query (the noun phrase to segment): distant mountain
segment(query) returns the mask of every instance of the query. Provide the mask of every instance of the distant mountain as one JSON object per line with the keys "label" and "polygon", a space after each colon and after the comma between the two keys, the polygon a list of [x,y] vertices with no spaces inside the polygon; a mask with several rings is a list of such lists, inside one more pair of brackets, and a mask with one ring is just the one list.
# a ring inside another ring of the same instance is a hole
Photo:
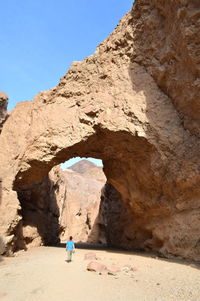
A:
{"label": "distant mountain", "polygon": [[97,165],[93,163],[90,161],[84,159],[76,163],[69,167],[67,168],[70,169],[78,173],[83,174],[87,172],[89,170],[93,168],[97,168]]}
{"label": "distant mountain", "polygon": [[91,168],[86,171],[83,175],[86,177],[96,179],[96,180],[106,182],[106,178],[104,173],[103,171],[103,167],[97,166],[93,167],[95,168]]}

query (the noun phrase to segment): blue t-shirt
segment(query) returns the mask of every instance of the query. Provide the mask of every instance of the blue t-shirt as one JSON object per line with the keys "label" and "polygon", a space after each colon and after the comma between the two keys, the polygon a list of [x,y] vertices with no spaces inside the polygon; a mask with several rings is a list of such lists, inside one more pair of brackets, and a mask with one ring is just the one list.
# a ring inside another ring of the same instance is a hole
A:
{"label": "blue t-shirt", "polygon": [[66,249],[69,250],[73,250],[74,248],[74,242],[72,241],[67,241],[66,244]]}

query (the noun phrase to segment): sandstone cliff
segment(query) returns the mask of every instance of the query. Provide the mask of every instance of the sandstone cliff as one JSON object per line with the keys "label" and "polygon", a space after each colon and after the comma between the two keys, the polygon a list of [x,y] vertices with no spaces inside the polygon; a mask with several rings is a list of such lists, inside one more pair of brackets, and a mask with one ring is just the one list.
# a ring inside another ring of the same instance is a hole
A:
{"label": "sandstone cliff", "polygon": [[95,54],[80,62],[74,62],[68,72],[61,80],[58,86],[35,97],[33,102],[19,103],[5,124],[0,137],[1,152],[0,157],[1,164],[0,176],[3,180],[0,229],[3,245],[1,252],[5,252],[5,248],[12,250],[12,242],[19,237],[16,230],[20,222],[20,213],[21,207],[17,195],[29,185],[42,180],[48,173],[52,167],[75,156],[102,158],[107,182],[116,188],[125,206],[129,210],[130,222],[126,232],[131,248],[147,248],[158,251],[166,256],[173,254],[200,261],[199,235],[200,217],[200,177],[199,100],[199,35],[195,34],[199,29],[198,17],[200,9],[198,1],[194,0],[151,0],[137,0],[131,11],[124,17],[111,35],[97,47]]}

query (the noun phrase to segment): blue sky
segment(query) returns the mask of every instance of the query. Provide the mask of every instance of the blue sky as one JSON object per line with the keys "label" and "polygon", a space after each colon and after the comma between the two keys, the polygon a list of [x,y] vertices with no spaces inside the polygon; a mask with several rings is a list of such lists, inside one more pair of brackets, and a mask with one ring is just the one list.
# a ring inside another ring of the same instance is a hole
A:
{"label": "blue sky", "polygon": [[81,60],[95,51],[96,46],[106,38],[111,33],[118,23],[121,17],[130,10],[133,0],[103,0],[99,1],[91,0],[78,0],[74,1],[62,0],[9,0],[1,2],[0,35],[0,91],[6,92],[9,97],[9,104],[8,109],[11,110],[17,102],[25,100],[32,100],[35,95],[42,91],[53,87],[58,84],[59,80],[66,72],[73,61]]}
{"label": "blue sky", "polygon": [[[47,90],[57,85],[60,79],[67,71],[73,61],[79,61],[92,54],[95,50],[98,44],[102,42],[113,30],[116,26],[121,18],[131,9],[133,0],[78,0],[74,1],[64,0],[10,0],[1,2],[0,35],[0,90],[8,94],[9,98],[8,110],[12,110],[18,101],[32,100],[35,95],[44,90]],[[71,165],[81,159],[78,158],[65,164],[63,168]],[[94,161],[94,163],[101,165],[101,161]]]}

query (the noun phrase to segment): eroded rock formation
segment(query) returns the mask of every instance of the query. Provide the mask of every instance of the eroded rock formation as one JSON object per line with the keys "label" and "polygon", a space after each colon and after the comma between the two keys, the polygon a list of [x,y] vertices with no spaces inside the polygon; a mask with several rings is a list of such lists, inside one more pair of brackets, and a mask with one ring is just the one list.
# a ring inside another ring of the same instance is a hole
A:
{"label": "eroded rock formation", "polygon": [[0,133],[1,133],[2,128],[5,121],[7,117],[7,111],[8,97],[5,93],[0,91]]}
{"label": "eroded rock formation", "polygon": [[125,16],[111,35],[97,47],[95,54],[87,58],[82,62],[74,62],[68,72],[61,80],[58,86],[35,97],[33,102],[19,103],[5,124],[0,137],[1,152],[0,156],[1,166],[0,176],[3,180],[0,231],[3,241],[2,254],[6,249],[12,249],[11,242],[18,238],[16,230],[20,222],[20,203],[16,195],[29,185],[42,180],[52,167],[75,156],[99,158],[103,160],[107,181],[117,189],[125,205],[130,211],[131,220],[127,235],[132,242],[131,248],[148,248],[159,251],[166,256],[172,254],[200,260],[199,236],[200,216],[200,165],[199,152],[200,148],[199,131],[199,64],[198,60],[199,36],[194,34],[199,30],[199,4],[197,0],[159,1],[137,0],[130,13]]}
{"label": "eroded rock formation", "polygon": [[147,69],[148,73],[152,75],[158,85],[170,98],[173,102],[178,112],[184,128],[188,129],[191,133],[200,137],[200,104],[199,100],[200,90],[200,37],[199,33],[200,21],[199,15],[200,5],[198,0],[186,1],[188,0],[168,1],[149,1],[144,0],[136,2],[136,6],[133,15],[137,20],[135,23],[135,45],[133,49],[133,60]]}

